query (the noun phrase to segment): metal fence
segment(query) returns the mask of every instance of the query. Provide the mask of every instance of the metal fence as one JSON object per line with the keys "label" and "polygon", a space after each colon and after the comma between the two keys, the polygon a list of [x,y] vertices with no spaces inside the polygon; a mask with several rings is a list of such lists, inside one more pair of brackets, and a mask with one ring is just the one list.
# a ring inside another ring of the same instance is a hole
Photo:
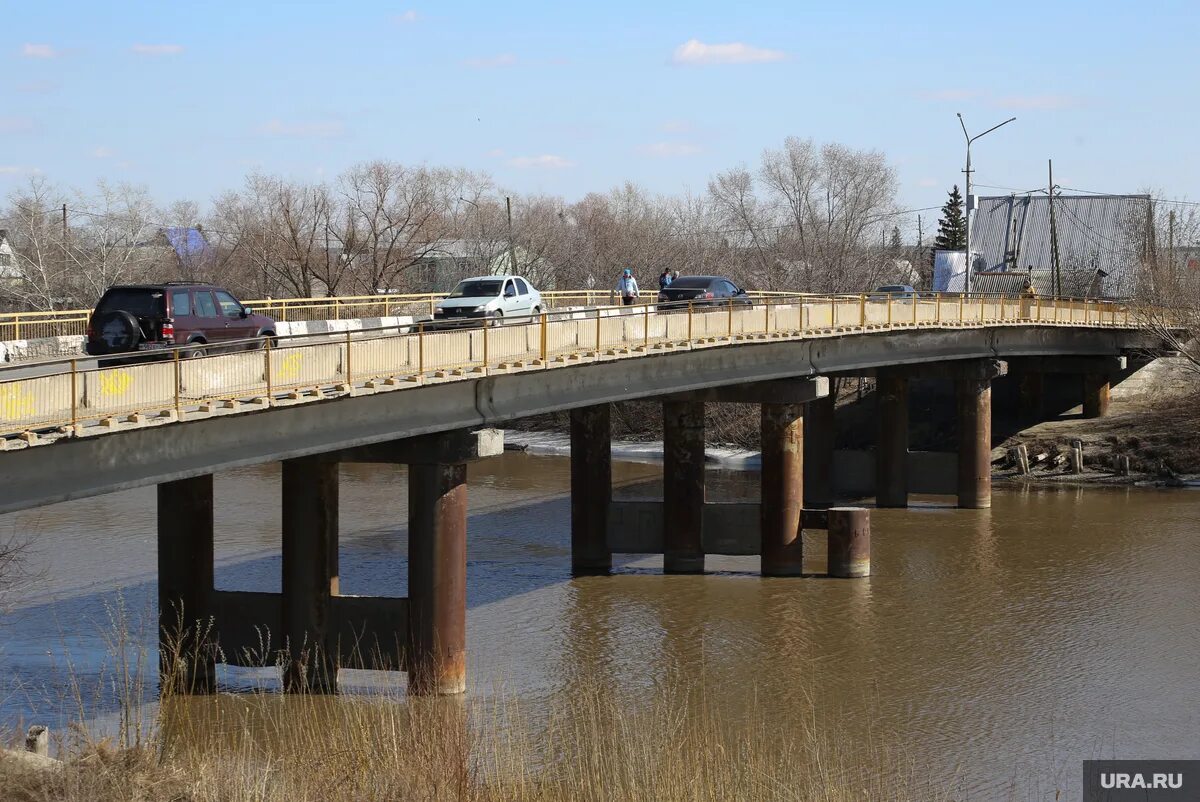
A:
{"label": "metal fence", "polygon": [[[414,317],[432,316],[436,303],[447,296],[439,293],[385,294],[313,298],[268,299],[246,301],[244,305],[279,322],[382,317],[410,315]],[[78,309],[41,312],[0,313],[0,341],[29,339],[58,336],[84,336],[91,310]],[[592,306],[615,302],[612,291],[583,290],[541,292],[546,310],[573,306]],[[750,292],[753,298],[783,297],[795,294],[780,292]]]}
{"label": "metal fence", "polygon": [[498,325],[422,322],[409,326],[234,344],[258,350],[228,350],[190,359],[182,349],[163,351],[161,360],[148,364],[124,358],[104,367],[86,368],[76,359],[41,364],[50,375],[7,379],[0,370],[0,437],[5,448],[132,427],[258,410],[340,396],[383,392],[498,373],[551,369],[588,361],[633,358],[675,350],[720,346],[757,340],[796,339],[883,330],[1040,324],[1083,327],[1137,327],[1126,305],[1107,301],[1021,297],[809,295],[761,298],[751,304],[687,302],[670,308],[642,305],[542,313]]}

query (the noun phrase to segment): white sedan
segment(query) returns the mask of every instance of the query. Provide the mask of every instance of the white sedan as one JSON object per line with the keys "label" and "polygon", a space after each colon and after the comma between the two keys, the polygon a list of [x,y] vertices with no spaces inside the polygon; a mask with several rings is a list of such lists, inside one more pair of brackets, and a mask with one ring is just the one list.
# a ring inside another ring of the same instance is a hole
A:
{"label": "white sedan", "polygon": [[542,301],[540,293],[525,279],[519,276],[482,276],[461,280],[446,298],[436,304],[434,312],[434,320],[488,319],[497,324],[506,318],[538,314],[542,311]]}

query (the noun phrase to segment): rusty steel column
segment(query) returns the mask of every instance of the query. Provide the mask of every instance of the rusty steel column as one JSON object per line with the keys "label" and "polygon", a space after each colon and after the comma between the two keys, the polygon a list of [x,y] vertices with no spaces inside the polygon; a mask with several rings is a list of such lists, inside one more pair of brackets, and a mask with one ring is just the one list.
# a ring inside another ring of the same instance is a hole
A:
{"label": "rusty steel column", "polygon": [[1110,384],[1108,376],[1104,374],[1084,374],[1083,379],[1083,400],[1082,409],[1083,417],[1088,419],[1104,417],[1108,414],[1110,395]]}
{"label": "rusty steel column", "polygon": [[1045,413],[1045,407],[1043,395],[1043,373],[1034,371],[1023,371],[1020,376],[1019,403],[1020,416],[1023,421],[1036,421],[1041,419]]}
{"label": "rusty steel column", "polygon": [[836,400],[831,388],[830,394],[809,403],[805,411],[806,421],[803,436],[803,469],[804,505],[812,508],[823,508],[832,504],[835,496],[834,485],[834,458],[836,427]]}
{"label": "rusty steel column", "polygon": [[705,570],[702,542],[702,519],[705,489],[704,403],[689,401],[669,401],[663,403],[664,425],[664,572],[669,573],[701,573]]}
{"label": "rusty steel column", "polygon": [[958,417],[958,507],[971,509],[988,508],[991,504],[991,379],[960,377],[956,381]]}
{"label": "rusty steel column", "polygon": [[881,507],[902,508],[908,505],[908,433],[909,425],[908,402],[908,379],[895,372],[881,370],[878,375],[877,394],[879,409],[876,460],[876,506]]}
{"label": "rusty steel column", "polygon": [[338,594],[338,463],[317,457],[304,457],[282,461],[282,603],[283,633],[289,653],[284,679],[285,691],[336,692],[338,662],[331,631],[331,597]]}
{"label": "rusty steel column", "polygon": [[761,573],[765,576],[800,576],[803,568],[803,544],[801,524],[804,501],[803,452],[804,430],[804,404],[761,404],[761,447],[762,461],[760,477],[761,487]]}
{"label": "rusty steel column", "polygon": [[574,575],[605,574],[611,570],[611,556],[607,542],[608,510],[611,499],[611,438],[610,405],[608,403],[572,410],[570,414],[571,462],[571,525],[572,571]]}
{"label": "rusty steel column", "polygon": [[852,507],[834,507],[829,510],[828,529],[828,575],[835,577],[846,578],[865,577],[870,575],[870,513],[868,509]]}
{"label": "rusty steel column", "polygon": [[215,688],[215,667],[213,651],[210,646],[211,629],[209,599],[214,584],[213,505],[213,476],[206,475],[164,483],[157,485],[158,604],[159,614],[160,693],[211,693]]}
{"label": "rusty steel column", "polygon": [[407,665],[409,693],[415,695],[438,695],[457,694],[465,692],[466,608],[467,467],[461,464],[414,464],[409,466],[409,609]]}

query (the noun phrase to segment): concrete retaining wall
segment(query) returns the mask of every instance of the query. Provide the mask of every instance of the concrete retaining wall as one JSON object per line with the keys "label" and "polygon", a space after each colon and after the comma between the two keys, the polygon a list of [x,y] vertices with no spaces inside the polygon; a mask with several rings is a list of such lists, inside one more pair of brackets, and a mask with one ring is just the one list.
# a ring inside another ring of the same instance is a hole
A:
{"label": "concrete retaining wall", "polygon": [[[86,337],[77,335],[0,342],[0,363],[13,363],[35,360],[45,360],[83,356]],[[383,328],[394,328],[403,331],[414,322],[413,316],[390,316],[335,320],[303,321],[279,321],[276,325],[276,333],[280,336],[328,335],[349,331],[358,331]]]}

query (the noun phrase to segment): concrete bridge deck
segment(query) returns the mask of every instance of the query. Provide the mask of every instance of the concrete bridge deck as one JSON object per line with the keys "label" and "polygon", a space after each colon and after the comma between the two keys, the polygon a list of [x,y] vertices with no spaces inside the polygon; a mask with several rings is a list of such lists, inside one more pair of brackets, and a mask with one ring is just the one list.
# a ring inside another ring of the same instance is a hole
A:
{"label": "concrete bridge deck", "polygon": [[1108,302],[956,297],[900,301],[805,296],[771,300],[748,308],[699,308],[664,314],[650,306],[594,311],[568,320],[544,315],[501,327],[385,335],[167,362],[88,370],[69,369],[57,375],[0,382],[0,471],[8,478],[0,495],[0,512],[209,473],[224,468],[290,458],[457,428],[491,425],[539,413],[702,388],[926,362],[1024,356],[1114,356],[1149,344],[1123,307]]}

